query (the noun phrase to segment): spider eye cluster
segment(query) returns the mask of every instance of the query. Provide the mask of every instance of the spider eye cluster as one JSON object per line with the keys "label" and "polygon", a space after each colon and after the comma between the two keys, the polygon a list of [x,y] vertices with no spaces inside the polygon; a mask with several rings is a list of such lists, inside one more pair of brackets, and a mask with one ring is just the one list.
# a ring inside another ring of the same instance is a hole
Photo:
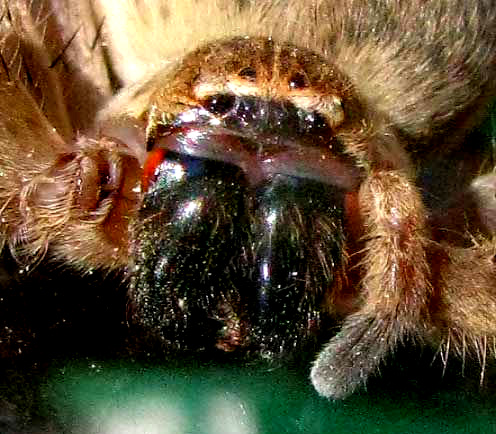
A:
{"label": "spider eye cluster", "polygon": [[289,87],[291,90],[302,89],[307,88],[309,85],[308,80],[304,73],[300,72],[296,72],[291,75],[291,76],[288,83],[289,83]]}
{"label": "spider eye cluster", "polygon": [[257,77],[257,73],[254,67],[249,66],[251,67],[245,67],[240,70],[238,74],[239,77],[246,80],[250,82],[255,82]]}
{"label": "spider eye cluster", "polygon": [[324,114],[316,110],[299,107],[288,100],[282,100],[268,99],[250,95],[237,95],[225,92],[226,93],[217,93],[206,97],[199,103],[210,113],[220,119],[223,124],[229,128],[249,129],[257,133],[268,134],[276,134],[281,137],[313,136],[319,143],[334,136],[334,132]]}
{"label": "spider eye cluster", "polygon": [[236,99],[235,95],[231,94],[224,93],[222,94],[216,94],[211,96],[207,98],[203,101],[203,106],[210,112],[215,115],[224,115],[232,111],[235,107],[236,103]]}

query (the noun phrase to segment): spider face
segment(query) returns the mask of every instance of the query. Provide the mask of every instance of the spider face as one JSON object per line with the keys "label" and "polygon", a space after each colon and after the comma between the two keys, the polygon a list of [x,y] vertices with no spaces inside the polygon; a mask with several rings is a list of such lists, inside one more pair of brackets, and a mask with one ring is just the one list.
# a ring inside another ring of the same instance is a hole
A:
{"label": "spider face", "polygon": [[[148,118],[148,143],[152,148],[145,164],[143,178],[144,198],[133,232],[133,252],[134,264],[131,291],[135,318],[159,336],[167,345],[182,348],[216,347],[228,351],[241,348],[258,351],[267,356],[285,354],[316,336],[335,308],[329,304],[333,294],[342,290],[343,271],[346,266],[345,197],[356,193],[361,173],[340,137],[350,126],[357,113],[344,114],[343,104],[352,109],[359,106],[351,96],[351,90],[332,67],[312,53],[290,46],[281,46],[268,39],[241,39],[214,44],[199,50],[186,58],[173,75],[170,89],[186,89],[182,94],[158,92]],[[173,116],[160,110],[175,104],[181,111]],[[189,75],[181,68],[196,72],[187,82],[183,79]]]}

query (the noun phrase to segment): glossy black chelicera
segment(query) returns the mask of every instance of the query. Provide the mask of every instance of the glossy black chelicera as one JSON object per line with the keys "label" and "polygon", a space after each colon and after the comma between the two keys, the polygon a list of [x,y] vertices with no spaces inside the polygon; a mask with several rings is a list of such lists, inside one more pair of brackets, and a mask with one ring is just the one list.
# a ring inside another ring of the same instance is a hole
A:
{"label": "glossy black chelicera", "polygon": [[[323,311],[326,290],[332,287],[336,272],[342,264],[342,253],[344,242],[343,217],[344,190],[334,185],[295,175],[296,169],[289,167],[288,173],[268,173],[254,182],[250,176],[252,168],[245,169],[229,160],[229,155],[215,153],[209,158],[197,157],[202,146],[229,153],[226,146],[234,141],[248,153],[253,152],[255,163],[284,153],[289,145],[283,142],[273,144],[273,134],[257,145],[254,139],[262,127],[242,132],[240,125],[233,125],[233,115],[229,115],[220,135],[219,128],[184,130],[173,136],[174,148],[184,152],[165,150],[163,160],[157,165],[144,199],[134,231],[134,264],[131,294],[134,316],[149,331],[160,338],[167,348],[193,349],[216,348],[228,351],[243,349],[267,356],[286,354],[316,337],[323,321],[327,320]],[[287,127],[283,118],[269,128],[270,133]],[[258,116],[254,116],[249,125],[260,125]],[[194,155],[188,155],[189,146],[195,149]],[[243,116],[239,122],[246,123],[247,116]]]}

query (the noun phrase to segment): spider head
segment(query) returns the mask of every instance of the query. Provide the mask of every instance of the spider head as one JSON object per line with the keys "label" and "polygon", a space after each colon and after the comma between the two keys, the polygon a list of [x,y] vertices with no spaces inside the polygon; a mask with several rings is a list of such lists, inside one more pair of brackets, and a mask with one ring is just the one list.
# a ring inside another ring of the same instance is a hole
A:
{"label": "spider head", "polygon": [[142,115],[145,122],[148,153],[143,172],[143,201],[133,228],[131,297],[134,317],[168,346],[197,349],[212,346],[227,351],[247,348],[269,356],[289,352],[318,334],[322,324],[336,310],[331,301],[342,288],[347,264],[347,213],[357,210],[346,205],[358,189],[362,173],[347,145],[349,138],[363,127],[363,109],[342,74],[315,54],[289,45],[279,45],[268,39],[249,39],[241,38],[207,45],[187,56],[163,77],[150,95],[149,107]]}

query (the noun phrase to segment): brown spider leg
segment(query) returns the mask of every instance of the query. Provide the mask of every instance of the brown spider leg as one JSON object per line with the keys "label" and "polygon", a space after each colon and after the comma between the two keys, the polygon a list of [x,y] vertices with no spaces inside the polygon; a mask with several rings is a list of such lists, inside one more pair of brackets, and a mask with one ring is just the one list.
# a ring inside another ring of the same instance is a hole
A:
{"label": "brown spider leg", "polygon": [[129,221],[139,204],[139,177],[141,170],[137,161],[125,145],[115,140],[102,137],[97,140],[81,137],[72,153],[60,154],[49,168],[38,173],[20,187],[19,208],[22,217],[17,232],[22,235],[22,246],[18,246],[29,256],[42,256],[50,246],[52,256],[67,261],[84,270],[93,267],[113,268],[126,266],[128,262],[129,235],[128,231]]}
{"label": "brown spider leg", "polygon": [[[433,277],[437,296],[432,299],[430,306],[432,320],[436,330],[441,353],[455,352],[465,364],[465,356],[474,357],[481,363],[481,383],[484,377],[485,365],[488,356],[495,357],[496,327],[496,246],[494,237],[496,228],[496,173],[491,173],[476,177],[467,190],[454,205],[454,209],[467,220],[467,239],[471,235],[472,244],[468,247],[458,247],[443,240],[440,245],[435,257],[429,261],[437,266]],[[441,360],[446,364],[447,356]]]}
{"label": "brown spider leg", "polygon": [[422,333],[431,287],[429,280],[429,268],[426,257],[426,246],[428,242],[424,208],[419,192],[403,171],[375,169],[360,187],[359,198],[367,236],[364,266],[366,271],[362,282],[363,300],[362,308],[347,318],[340,332],[322,350],[313,366],[311,374],[312,381],[319,393],[327,397],[343,398],[365,383],[369,375],[373,373],[388,353],[402,340]]}
{"label": "brown spider leg", "polygon": [[466,356],[478,359],[481,366],[481,384],[484,377],[485,367],[487,359],[495,355],[494,345],[496,341],[496,283],[495,246],[493,241],[484,240],[469,248],[455,248],[445,247],[442,257],[438,261],[438,278],[436,283],[439,288],[439,295],[431,306],[431,312],[441,352],[447,355],[441,361],[446,365],[448,352],[454,352],[457,356],[461,357],[464,365]]}
{"label": "brown spider leg", "polygon": [[[75,265],[85,272],[93,267],[122,268],[128,264],[128,223],[140,200],[139,184],[141,169],[135,154],[124,142],[108,137],[79,137],[76,141],[73,127],[89,128],[96,109],[111,92],[105,77],[88,79],[86,66],[98,64],[98,48],[83,56],[85,65],[80,65],[82,52],[77,49],[87,45],[90,27],[81,33],[67,14],[73,13],[73,9],[63,7],[54,14],[49,5],[42,2],[14,2],[1,9],[0,30],[0,248],[6,243],[15,257],[30,265],[42,259],[50,249],[50,256]],[[67,29],[71,34],[64,38]]]}

